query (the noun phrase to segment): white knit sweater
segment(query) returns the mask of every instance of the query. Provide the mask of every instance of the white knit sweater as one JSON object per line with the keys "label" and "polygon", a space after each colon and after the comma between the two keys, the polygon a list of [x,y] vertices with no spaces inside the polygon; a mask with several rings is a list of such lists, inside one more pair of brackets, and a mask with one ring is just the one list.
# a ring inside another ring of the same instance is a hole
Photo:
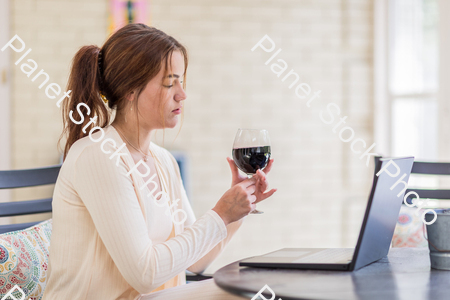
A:
{"label": "white knit sweater", "polygon": [[[167,240],[172,230],[172,220],[170,215],[164,214],[171,202],[162,207],[157,206],[148,189],[144,187],[144,180],[136,173],[127,174],[135,164],[127,148],[122,147],[125,156],[109,158],[124,143],[113,126],[106,126],[104,138],[98,142],[93,142],[87,137],[81,139],[72,145],[62,167],[55,187],[53,199],[53,228],[50,249],[48,282],[42,300],[78,299],[108,300],[117,299],[138,299],[143,295],[149,293],[175,276],[180,275],[176,285],[185,284],[185,269],[197,273],[203,271],[219,254],[243,222],[242,219],[226,226],[218,214],[212,210],[207,211],[202,217],[196,220],[183,186],[178,166],[174,157],[165,149],[151,142],[151,150],[154,154],[160,181],[166,183],[170,200],[180,199],[177,206],[171,210],[182,209],[187,213],[187,219],[183,224],[175,225],[175,237]],[[100,131],[92,135],[93,140],[101,138]],[[211,199],[212,207],[218,199]]]}

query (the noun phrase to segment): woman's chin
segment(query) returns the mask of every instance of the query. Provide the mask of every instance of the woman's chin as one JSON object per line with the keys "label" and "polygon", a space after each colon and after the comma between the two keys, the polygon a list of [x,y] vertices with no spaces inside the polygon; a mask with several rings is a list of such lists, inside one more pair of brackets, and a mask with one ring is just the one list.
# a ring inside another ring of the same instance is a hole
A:
{"label": "woman's chin", "polygon": [[166,128],[175,128],[177,126],[178,122],[177,118],[176,120],[171,120],[170,122],[166,123]]}

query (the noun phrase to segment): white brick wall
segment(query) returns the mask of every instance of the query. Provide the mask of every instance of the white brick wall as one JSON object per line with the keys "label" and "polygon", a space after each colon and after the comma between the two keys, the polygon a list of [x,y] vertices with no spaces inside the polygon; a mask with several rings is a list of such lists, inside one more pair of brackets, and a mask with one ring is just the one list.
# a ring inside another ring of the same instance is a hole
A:
{"label": "white brick wall", "polygon": [[[188,48],[190,58],[184,126],[174,142],[178,129],[166,130],[164,146],[170,150],[183,150],[188,153],[191,197],[196,215],[200,216],[214,205],[230,185],[230,172],[225,157],[230,156],[235,133],[238,127],[257,127],[269,129],[275,166],[269,177],[271,186],[279,188],[275,196],[257,205],[265,214],[249,216],[241,229],[227,248],[207,271],[212,272],[221,266],[241,258],[285,247],[325,247],[354,246],[371,182],[372,171],[331,130],[332,126],[320,122],[319,113],[330,101],[338,104],[357,137],[363,138],[370,146],[373,142],[372,51],[372,1],[303,0],[260,1],[152,0],[152,25],[174,36]],[[91,43],[102,44],[106,37],[106,1],[30,1],[13,1],[13,31],[20,35],[33,50],[30,55],[61,87],[65,86],[70,62],[75,52],[80,46]],[[51,100],[15,66],[13,77],[13,164],[15,168],[33,167],[57,163],[56,142],[61,130],[60,112]],[[249,51],[265,34],[269,35],[282,50],[278,57],[288,62],[288,70],[278,78],[264,63],[271,55],[259,50]],[[298,73],[301,81],[310,84],[313,91],[322,90],[321,96],[309,109],[281,77],[291,69]],[[162,145],[162,133],[158,132],[156,142]]]}

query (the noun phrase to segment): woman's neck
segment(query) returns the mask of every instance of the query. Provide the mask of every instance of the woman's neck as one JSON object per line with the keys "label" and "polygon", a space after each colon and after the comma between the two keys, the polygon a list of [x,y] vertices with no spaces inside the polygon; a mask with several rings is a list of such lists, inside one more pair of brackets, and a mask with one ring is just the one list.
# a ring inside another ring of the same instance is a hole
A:
{"label": "woman's neck", "polygon": [[137,123],[130,120],[126,122],[121,122],[118,120],[114,120],[111,124],[118,132],[121,136],[125,143],[131,144],[129,148],[134,148],[140,149],[143,153],[148,154],[148,150],[150,146],[151,138],[151,134],[153,130],[149,130],[141,127],[138,128]]}

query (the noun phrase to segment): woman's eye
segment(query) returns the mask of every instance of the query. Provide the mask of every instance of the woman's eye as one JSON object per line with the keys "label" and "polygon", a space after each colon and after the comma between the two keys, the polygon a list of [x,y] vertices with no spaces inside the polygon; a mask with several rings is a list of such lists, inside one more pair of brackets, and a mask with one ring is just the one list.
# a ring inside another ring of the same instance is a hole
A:
{"label": "woman's eye", "polygon": [[181,84],[183,84],[183,80],[178,79],[174,79],[176,80],[171,82],[173,83],[168,85],[163,85],[164,87],[169,88],[173,87],[174,84],[172,84],[177,82],[177,81]]}

